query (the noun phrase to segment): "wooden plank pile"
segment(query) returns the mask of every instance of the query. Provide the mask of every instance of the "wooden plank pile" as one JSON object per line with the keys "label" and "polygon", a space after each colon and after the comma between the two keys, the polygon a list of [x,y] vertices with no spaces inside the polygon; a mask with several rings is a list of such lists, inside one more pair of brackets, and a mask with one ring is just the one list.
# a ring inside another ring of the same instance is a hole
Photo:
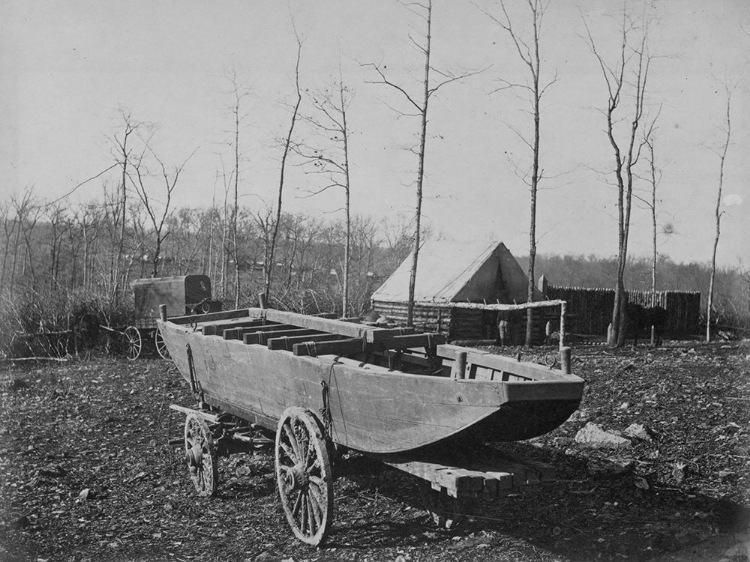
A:
{"label": "wooden plank pile", "polygon": [[414,475],[429,482],[433,489],[456,499],[467,499],[479,497],[497,498],[508,494],[522,492],[528,488],[554,482],[557,478],[553,467],[541,462],[516,458],[486,447],[462,454],[453,453],[447,461],[442,454],[439,458],[428,457],[422,460],[394,461],[384,460],[385,464]]}

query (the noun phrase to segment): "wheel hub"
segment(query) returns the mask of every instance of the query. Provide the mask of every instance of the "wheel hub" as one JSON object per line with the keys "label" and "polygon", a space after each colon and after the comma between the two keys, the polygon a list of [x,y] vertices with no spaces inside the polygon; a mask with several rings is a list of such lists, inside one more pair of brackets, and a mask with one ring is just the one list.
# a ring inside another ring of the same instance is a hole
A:
{"label": "wheel hub", "polygon": [[186,455],[189,466],[193,467],[197,467],[201,466],[202,462],[202,449],[199,444],[194,444],[191,448],[186,450]]}
{"label": "wheel hub", "polygon": [[281,467],[281,478],[283,482],[283,487],[287,493],[303,488],[309,484],[309,478],[301,462],[292,467]]}

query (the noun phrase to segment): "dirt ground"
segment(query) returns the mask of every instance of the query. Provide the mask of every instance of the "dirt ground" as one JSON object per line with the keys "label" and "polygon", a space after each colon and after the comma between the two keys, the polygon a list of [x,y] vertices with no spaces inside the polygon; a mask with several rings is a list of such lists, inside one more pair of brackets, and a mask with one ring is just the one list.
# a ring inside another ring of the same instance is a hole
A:
{"label": "dirt ground", "polygon": [[[708,345],[673,341],[664,347],[612,350],[599,346],[574,347],[573,371],[588,381],[581,408],[565,425],[539,439],[503,447],[513,453],[555,465],[558,482],[496,500],[480,500],[464,523],[450,530],[435,527],[423,507],[416,479],[359,455],[346,455],[336,466],[334,525],[324,548],[311,548],[293,539],[278,501],[271,453],[267,448],[221,460],[219,491],[214,499],[197,498],[188,477],[180,445],[168,445],[168,439],[181,436],[185,416],[169,409],[170,404],[193,405],[189,390],[171,364],[154,358],[131,361],[108,357],[41,365],[2,365],[0,373],[0,561],[198,560],[205,561],[343,560],[355,561],[587,561],[591,560],[738,561],[748,560],[750,497],[750,342]],[[647,432],[618,449],[589,449],[576,442],[576,433],[589,422],[616,433],[639,423]],[[550,349],[531,353],[543,362]]]}

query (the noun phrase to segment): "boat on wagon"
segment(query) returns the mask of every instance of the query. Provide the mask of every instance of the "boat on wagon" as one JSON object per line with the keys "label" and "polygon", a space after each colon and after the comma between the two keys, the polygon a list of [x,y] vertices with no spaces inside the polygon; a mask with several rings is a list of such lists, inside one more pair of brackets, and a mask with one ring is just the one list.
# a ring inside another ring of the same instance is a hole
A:
{"label": "boat on wagon", "polygon": [[[545,434],[565,422],[581,402],[584,380],[565,370],[449,344],[440,333],[420,333],[411,328],[374,326],[320,315],[313,316],[262,308],[247,309],[167,318],[165,310],[157,326],[171,357],[201,406],[199,410],[174,407],[188,414],[185,430],[186,457],[196,488],[201,495],[213,495],[218,477],[216,457],[236,450],[238,441],[252,442],[241,426],[260,427],[275,432],[275,458],[279,490],[287,517],[296,536],[306,542],[318,545],[329,528],[333,494],[329,458],[336,447],[356,451],[424,477],[423,459],[451,443],[476,443],[525,440]],[[457,498],[460,486],[454,478],[448,490]],[[239,421],[240,428],[223,423],[230,418]]]}

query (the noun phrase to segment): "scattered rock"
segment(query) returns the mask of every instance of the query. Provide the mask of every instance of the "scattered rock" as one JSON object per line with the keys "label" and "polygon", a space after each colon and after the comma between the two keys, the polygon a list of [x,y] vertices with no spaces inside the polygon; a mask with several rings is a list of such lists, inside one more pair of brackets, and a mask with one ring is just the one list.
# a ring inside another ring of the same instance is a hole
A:
{"label": "scattered rock", "polygon": [[650,442],[653,440],[653,432],[645,426],[641,424],[634,423],[624,430],[624,434],[628,437]]}
{"label": "scattered rock", "polygon": [[575,435],[575,442],[582,446],[594,448],[608,448],[627,447],[631,446],[631,442],[627,439],[614,433],[606,431],[596,424],[589,422]]}

